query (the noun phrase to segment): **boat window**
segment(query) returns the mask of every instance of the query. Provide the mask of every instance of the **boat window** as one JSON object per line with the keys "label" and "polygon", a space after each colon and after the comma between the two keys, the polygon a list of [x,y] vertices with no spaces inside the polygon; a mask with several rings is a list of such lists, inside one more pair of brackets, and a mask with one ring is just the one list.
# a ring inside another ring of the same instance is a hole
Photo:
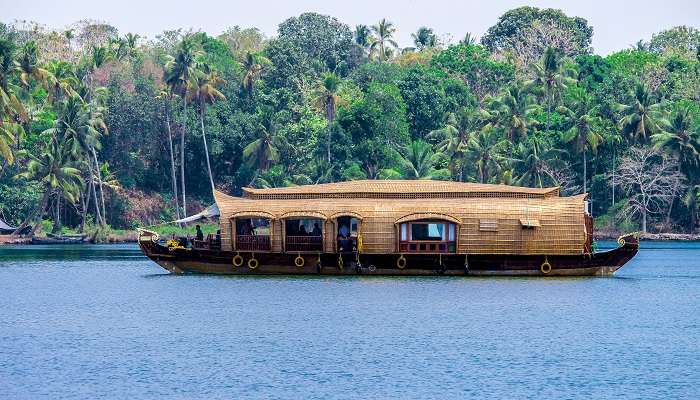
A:
{"label": "boat window", "polygon": [[270,223],[271,223],[270,219],[262,218],[236,218],[236,250],[249,251],[265,251],[270,250]]}
{"label": "boat window", "polygon": [[456,226],[454,223],[436,220],[419,220],[400,224],[400,252],[442,253],[456,252]]}
{"label": "boat window", "polygon": [[287,251],[297,251],[301,252],[308,251],[322,251],[322,232],[323,220],[316,218],[296,218],[285,220],[285,242]]}

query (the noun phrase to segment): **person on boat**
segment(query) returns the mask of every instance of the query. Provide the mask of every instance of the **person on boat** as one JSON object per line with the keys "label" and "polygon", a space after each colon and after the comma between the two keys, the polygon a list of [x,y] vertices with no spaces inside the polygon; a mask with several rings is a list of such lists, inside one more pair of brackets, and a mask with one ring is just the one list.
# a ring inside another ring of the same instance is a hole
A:
{"label": "person on boat", "polygon": [[219,244],[221,243],[221,231],[219,228],[216,232],[215,237],[215,242]]}
{"label": "person on boat", "polygon": [[199,241],[203,241],[204,240],[204,236],[202,231],[200,225],[196,225],[196,235],[195,240]]}
{"label": "person on boat", "polygon": [[338,242],[339,248],[341,252],[350,251],[352,248],[352,241],[349,235],[349,228],[345,225],[341,225],[338,232]]}
{"label": "person on boat", "polygon": [[308,236],[308,234],[304,225],[300,225],[299,230],[299,236]]}
{"label": "person on boat", "polygon": [[322,234],[321,228],[320,227],[318,223],[314,223],[314,225],[313,229],[311,233],[311,236],[321,236]]}

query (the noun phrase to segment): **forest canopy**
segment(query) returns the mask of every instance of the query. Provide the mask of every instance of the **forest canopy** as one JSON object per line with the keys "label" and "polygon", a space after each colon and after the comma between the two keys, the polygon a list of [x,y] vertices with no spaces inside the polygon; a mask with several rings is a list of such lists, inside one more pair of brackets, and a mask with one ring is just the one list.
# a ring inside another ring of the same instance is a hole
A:
{"label": "forest canopy", "polygon": [[266,37],[258,28],[235,25],[215,37],[201,31],[169,30],[150,40],[120,31],[103,21],[82,20],[64,29],[49,29],[33,21],[0,25],[0,218],[11,224],[53,231],[127,228],[167,221],[197,212],[212,201],[212,188],[236,194],[245,186],[275,187],[358,179],[434,179],[541,187],[560,186],[564,195],[588,192],[599,229],[696,232],[700,189],[700,30],[691,26],[670,27],[603,58],[590,46],[595,29],[582,17],[565,15],[561,10],[520,7],[504,13],[478,42],[470,33],[456,43],[444,43],[432,27],[422,27],[412,35],[415,45],[401,49],[394,38],[398,28],[388,18],[352,27],[331,16],[308,12],[280,22],[276,37]]}

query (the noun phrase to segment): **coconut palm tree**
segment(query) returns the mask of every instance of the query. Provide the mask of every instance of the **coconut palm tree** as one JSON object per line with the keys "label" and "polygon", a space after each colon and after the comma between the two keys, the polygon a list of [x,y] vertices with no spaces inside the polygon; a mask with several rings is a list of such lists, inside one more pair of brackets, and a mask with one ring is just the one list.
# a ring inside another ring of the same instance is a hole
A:
{"label": "coconut palm tree", "polygon": [[39,52],[37,44],[33,41],[27,41],[21,49],[17,62],[17,68],[20,73],[20,80],[24,87],[28,88],[30,84],[30,78],[41,83],[47,89],[49,85],[50,73],[39,65]]}
{"label": "coconut palm tree", "polygon": [[478,135],[475,135],[470,138],[467,150],[467,156],[473,159],[478,171],[480,183],[488,183],[493,173],[501,170],[505,164],[506,159],[502,154],[508,147],[508,142],[500,136],[497,130],[493,128],[483,129]]}
{"label": "coconut palm tree", "polygon": [[[694,182],[696,182],[698,171],[700,167],[700,127],[693,127],[693,121],[691,112],[688,105],[680,105],[673,110],[670,120],[662,119],[657,120],[662,131],[652,135],[651,139],[655,147],[664,150],[678,160],[678,172],[684,174]],[[676,189],[674,189],[666,217],[666,226],[670,224],[671,211],[672,211],[676,196]]]}
{"label": "coconut palm tree", "polygon": [[257,53],[247,52],[244,60],[243,61],[244,74],[241,83],[241,87],[249,99],[253,98],[255,82],[259,79],[261,74],[266,66],[270,64],[270,61],[261,54]]}
{"label": "coconut palm tree", "polygon": [[507,138],[512,142],[526,137],[530,128],[536,121],[532,116],[540,107],[535,103],[526,85],[517,82],[508,86],[500,96],[487,101],[489,112],[490,110],[496,125],[502,127],[506,133]]}
{"label": "coconut palm tree", "polygon": [[371,29],[375,36],[370,45],[370,53],[375,54],[380,62],[386,60],[388,52],[387,51],[389,46],[394,48],[398,48],[397,42],[392,38],[396,30],[396,29],[392,23],[383,18],[377,24],[372,26]]}
{"label": "coconut palm tree", "polygon": [[49,93],[54,102],[59,101],[66,97],[77,95],[76,88],[79,88],[80,83],[75,74],[72,65],[66,61],[52,60],[47,64],[46,68],[52,77],[51,88]]}
{"label": "coconut palm tree", "polygon": [[619,121],[619,125],[622,132],[630,138],[640,143],[647,143],[653,134],[661,131],[658,121],[661,115],[661,104],[655,103],[649,90],[643,84],[637,84],[635,88],[635,92],[628,104],[622,104],[617,107],[623,116]]}
{"label": "coconut palm tree", "polygon": [[550,127],[550,119],[549,114],[554,106],[560,101],[562,92],[570,85],[575,83],[575,79],[572,77],[573,71],[563,66],[556,51],[553,47],[549,46],[545,49],[541,63],[536,63],[531,66],[535,77],[528,82],[527,86],[532,89],[539,88],[544,97],[547,104],[548,115],[547,118],[547,131]]}
{"label": "coconut palm tree", "polygon": [[370,28],[366,25],[360,24],[355,27],[354,36],[354,42],[364,50],[368,49],[373,41],[373,39]]}
{"label": "coconut palm tree", "polygon": [[679,171],[690,177],[695,177],[700,167],[700,127],[693,128],[693,123],[692,114],[688,105],[682,105],[676,107],[672,112],[670,120],[658,119],[659,126],[662,130],[650,136],[654,146],[665,151],[678,159]]}
{"label": "coconut palm tree", "polygon": [[434,167],[435,157],[432,147],[427,143],[420,140],[412,142],[401,155],[402,159],[402,165],[404,172],[404,177],[407,179],[430,179],[435,171]]}
{"label": "coconut palm tree", "polygon": [[582,154],[583,160],[583,192],[587,193],[587,154],[589,150],[595,153],[599,144],[603,141],[603,136],[598,130],[602,123],[602,121],[598,114],[599,110],[599,106],[595,104],[595,99],[582,88],[575,87],[570,90],[570,99],[567,105],[558,107],[557,111],[565,117],[570,126],[570,128],[562,133],[561,138],[563,142],[572,144],[574,151]]}
{"label": "coconut palm tree", "polygon": [[243,157],[248,165],[256,169],[253,179],[251,180],[251,184],[255,181],[261,171],[264,172],[275,162],[279,160],[279,155],[280,149],[286,146],[284,138],[276,133],[273,127],[268,124],[259,124],[258,129],[259,135],[257,139],[248,144],[243,151]]}
{"label": "coconut palm tree", "polygon": [[171,107],[175,96],[168,86],[165,90],[161,91],[157,98],[158,99],[163,100],[164,104],[166,119],[167,136],[171,169],[171,180],[173,196],[175,203],[175,207],[177,220],[181,219],[177,185],[176,170],[175,157],[172,136],[172,129],[170,119],[171,111],[172,113]]}
{"label": "coconut palm tree", "polygon": [[98,197],[98,190],[91,184],[93,199],[95,203],[95,213],[97,222],[102,226],[106,225],[105,208],[102,179],[97,173],[100,165],[97,156],[97,150],[101,149],[100,137],[108,132],[107,127],[103,120],[101,107],[86,105],[78,95],[70,97],[63,103],[54,127],[44,131],[43,134],[49,135],[62,143],[64,148],[75,159],[84,160],[88,170],[89,177],[88,183],[97,178],[99,191],[99,201]]}
{"label": "coconut palm tree", "polygon": [[476,44],[476,37],[469,32],[467,32],[464,37],[460,42],[460,44],[467,45],[472,45]]}
{"label": "coconut palm tree", "polygon": [[183,215],[187,216],[186,199],[185,176],[185,141],[187,122],[187,95],[191,88],[191,79],[196,73],[196,58],[201,54],[191,36],[186,36],[177,44],[174,56],[169,56],[166,65],[166,71],[164,80],[172,92],[181,96],[182,102],[182,126],[180,138],[180,163],[181,183],[183,210]]}
{"label": "coconut palm tree", "polygon": [[204,117],[207,106],[219,100],[226,100],[226,97],[216,88],[226,82],[214,71],[204,64],[201,70],[196,73],[192,78],[192,90],[187,95],[193,103],[194,102],[198,105],[201,129],[205,153],[207,167],[212,193],[215,189],[211,167],[209,153],[206,136]]}
{"label": "coconut palm tree", "polygon": [[545,168],[555,157],[558,152],[552,148],[548,141],[540,135],[532,135],[522,142],[518,143],[517,150],[517,158],[513,160],[522,172],[519,177],[514,180],[517,185],[532,187],[545,187],[547,175]]}
{"label": "coconut palm tree", "polygon": [[446,125],[442,128],[431,131],[426,137],[437,142],[436,150],[448,156],[450,161],[448,167],[453,177],[458,166],[459,168],[458,180],[462,182],[465,168],[464,157],[470,138],[478,133],[482,127],[481,125],[483,114],[477,111],[468,108],[464,108],[455,113],[450,113],[447,118]]}
{"label": "coconut palm tree", "polygon": [[337,107],[342,101],[338,94],[339,89],[342,81],[335,73],[329,72],[323,74],[320,81],[317,86],[314,97],[314,102],[317,107],[323,111],[328,123],[327,129],[327,162],[331,163],[331,132],[332,134],[331,124],[335,121]]}
{"label": "coconut palm tree", "polygon": [[15,89],[10,82],[10,77],[15,70],[14,57],[15,48],[13,43],[4,39],[0,39],[0,157],[4,158],[11,165],[14,161],[13,146],[17,144],[23,135],[24,131],[23,124],[28,121],[28,115],[23,105],[14,93]]}
{"label": "coconut palm tree", "polygon": [[[38,207],[23,221],[14,233],[17,234],[30,224],[41,219],[47,207],[49,199],[52,194],[59,193],[73,204],[79,196],[82,181],[79,170],[73,166],[69,150],[53,135],[45,148],[38,156],[30,155],[30,160],[25,171],[15,176],[16,179],[23,179],[36,180],[41,184],[43,195]],[[32,234],[38,228],[39,224],[35,223],[32,229]]]}
{"label": "coconut palm tree", "polygon": [[432,28],[424,27],[420,27],[416,32],[411,34],[415,45],[418,50],[423,50],[429,48],[433,48],[438,46],[438,39]]}

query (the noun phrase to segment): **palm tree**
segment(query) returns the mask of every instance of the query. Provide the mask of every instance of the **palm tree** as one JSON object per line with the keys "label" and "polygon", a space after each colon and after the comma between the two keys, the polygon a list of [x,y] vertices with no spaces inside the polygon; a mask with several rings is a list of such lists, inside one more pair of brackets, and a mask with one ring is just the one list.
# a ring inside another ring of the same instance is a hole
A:
{"label": "palm tree", "polygon": [[503,93],[499,97],[492,99],[488,102],[489,109],[495,111],[493,115],[497,125],[501,127],[505,130],[508,139],[512,142],[526,137],[531,126],[537,122],[531,115],[539,109],[538,105],[534,103],[531,95],[525,85],[519,82],[516,82],[505,89]]}
{"label": "palm tree", "polygon": [[536,78],[528,82],[529,87],[537,87],[541,89],[546,101],[548,109],[547,124],[547,131],[550,127],[550,119],[549,115],[553,106],[558,103],[561,97],[561,93],[571,84],[576,82],[571,76],[573,71],[564,68],[561,63],[556,51],[553,47],[549,46],[544,52],[541,64],[536,62],[531,67]]}
{"label": "palm tree", "polygon": [[659,119],[659,127],[663,130],[651,135],[652,143],[658,148],[664,150],[678,159],[679,163],[679,171],[690,177],[695,177],[700,167],[700,127],[693,128],[693,123],[692,114],[689,106],[682,105],[675,108],[671,115],[671,120]]}
{"label": "palm tree", "polygon": [[532,135],[524,141],[519,143],[517,147],[517,152],[518,158],[514,160],[520,167],[521,175],[514,180],[518,185],[532,187],[545,187],[545,178],[548,176],[545,169],[549,162],[555,158],[557,151],[551,147],[547,140],[539,135]]}
{"label": "palm tree", "polygon": [[[672,114],[670,120],[660,119],[658,120],[661,131],[652,135],[651,138],[655,147],[662,149],[678,159],[678,172],[684,174],[695,182],[700,164],[700,127],[692,127],[693,121],[690,107],[686,105],[682,105],[676,107]],[[666,220],[666,225],[669,226],[671,212],[675,201],[676,193],[676,188],[672,194],[671,203],[667,211]]]}
{"label": "palm tree", "polygon": [[243,62],[244,72],[243,78],[241,82],[241,87],[247,95],[248,99],[252,99],[253,95],[255,82],[258,80],[265,67],[270,64],[270,61],[261,54],[255,53],[247,52]]}
{"label": "palm tree", "polygon": [[434,32],[432,28],[424,27],[420,27],[416,32],[411,34],[415,45],[418,50],[423,50],[429,48],[433,48],[438,46],[438,39]]}
{"label": "palm tree", "polygon": [[59,101],[63,98],[75,95],[77,95],[75,88],[79,87],[80,83],[75,74],[72,65],[65,61],[53,60],[48,63],[46,68],[52,77],[52,82],[50,94],[54,102]]}
{"label": "palm tree", "polygon": [[365,25],[360,24],[355,27],[354,35],[354,39],[355,43],[359,46],[364,50],[365,50],[372,44],[373,38],[369,27]]}
{"label": "palm tree", "polygon": [[29,80],[31,78],[39,82],[46,88],[48,88],[50,76],[49,72],[45,69],[39,66],[39,56],[37,43],[33,41],[27,41],[21,49],[17,64],[17,68],[20,73],[20,81],[27,89],[29,86]]}
{"label": "palm tree", "polygon": [[583,154],[583,192],[587,193],[587,154],[589,150],[595,153],[599,144],[603,141],[603,136],[595,129],[603,122],[598,115],[599,106],[595,104],[595,99],[582,88],[575,87],[570,90],[570,100],[568,105],[558,107],[557,111],[564,115],[571,127],[561,135],[563,142],[572,144],[575,152]]}
{"label": "palm tree", "polygon": [[[72,165],[68,149],[60,144],[57,138],[53,136],[46,147],[38,157],[32,155],[25,171],[15,176],[16,179],[28,179],[40,182],[43,192],[42,198],[38,206],[20,225],[14,233],[18,233],[31,223],[41,219],[46,209],[50,196],[55,193],[59,193],[72,203],[76,201],[80,193],[81,182],[80,171]],[[39,224],[33,224],[32,233],[38,228]]]}
{"label": "palm tree", "polygon": [[469,32],[467,32],[464,37],[460,42],[460,44],[467,45],[472,45],[476,44],[476,37]]}
{"label": "palm tree", "polygon": [[401,156],[404,172],[404,177],[407,179],[430,179],[435,171],[434,166],[434,154],[431,146],[427,143],[420,140],[412,142]]}
{"label": "palm tree", "polygon": [[471,137],[468,146],[468,154],[474,161],[478,171],[480,183],[488,183],[492,175],[492,171],[497,171],[501,170],[506,160],[502,153],[508,146],[508,142],[499,136],[497,129],[488,128],[483,130],[477,135]]}
{"label": "palm tree", "polygon": [[645,86],[641,84],[636,84],[634,95],[628,104],[619,105],[619,109],[623,116],[619,121],[619,125],[622,133],[635,140],[641,143],[647,143],[650,137],[655,133],[661,131],[657,120],[661,113],[661,105],[653,101],[651,94]]}
{"label": "palm tree", "polygon": [[315,92],[315,103],[318,108],[322,109],[326,118],[328,123],[327,129],[327,162],[331,163],[331,124],[335,121],[337,106],[342,100],[338,94],[339,88],[342,81],[335,73],[329,72],[323,74]]}
{"label": "palm tree", "polygon": [[191,101],[197,102],[199,110],[200,122],[208,172],[212,193],[215,189],[211,167],[205,129],[204,118],[206,110],[206,106],[220,100],[226,100],[226,97],[218,90],[217,86],[224,84],[226,82],[214,71],[210,70],[207,65],[203,65],[203,69],[192,77],[192,90],[188,95]]}
{"label": "palm tree", "polygon": [[247,145],[243,151],[243,157],[248,165],[256,169],[253,179],[251,180],[251,184],[255,181],[259,173],[268,169],[272,163],[279,160],[279,149],[286,145],[282,136],[276,134],[273,128],[264,124],[260,124],[258,128],[259,134],[258,138]]}
{"label": "palm tree", "polygon": [[15,48],[13,43],[4,39],[0,39],[0,155],[10,164],[14,163],[13,145],[18,144],[19,140],[24,134],[23,124],[29,119],[27,113],[21,102],[16,96],[10,81],[11,74],[15,71],[14,58],[14,54]]}
{"label": "palm tree", "polygon": [[131,33],[127,33],[124,38],[126,45],[128,49],[128,53],[129,55],[133,55],[135,53],[137,44],[138,44],[138,40],[140,37],[140,35]]}
{"label": "palm tree", "polygon": [[166,67],[165,82],[173,93],[176,93],[181,96],[183,105],[182,118],[182,126],[180,138],[180,161],[181,183],[183,210],[183,215],[187,216],[186,199],[185,176],[185,141],[187,122],[187,94],[191,89],[190,85],[192,77],[196,74],[196,60],[200,53],[198,50],[194,41],[190,36],[185,36],[178,44],[175,51],[175,55],[169,57],[166,63]]}
{"label": "palm tree", "polygon": [[173,101],[174,95],[169,87],[165,90],[161,91],[157,98],[163,100],[165,105],[165,109],[167,133],[168,144],[171,168],[171,180],[173,196],[175,201],[176,209],[176,215],[178,221],[180,218],[180,210],[177,187],[176,168],[175,159],[172,136],[172,129],[170,120],[171,108]]}
{"label": "palm tree", "polygon": [[[105,207],[102,180],[98,173],[99,163],[96,150],[101,148],[100,137],[108,132],[106,125],[103,121],[101,108],[85,104],[79,96],[75,95],[70,97],[63,103],[54,127],[49,129],[44,132],[62,143],[73,158],[85,160],[89,175],[88,184],[95,203],[95,213],[97,221],[102,226],[106,225]],[[97,178],[99,191],[99,201],[97,191],[92,180]]]}
{"label": "palm tree", "polygon": [[464,108],[456,113],[449,113],[446,125],[442,128],[430,132],[426,137],[437,141],[436,150],[447,155],[450,159],[448,167],[453,177],[457,167],[459,166],[459,175],[458,180],[462,182],[464,173],[464,157],[470,138],[478,133],[481,128],[480,124],[482,117],[478,112],[468,108]]}
{"label": "palm tree", "polygon": [[388,45],[394,48],[398,48],[398,45],[396,41],[392,39],[396,29],[392,23],[383,18],[378,24],[372,26],[371,29],[375,36],[375,37],[370,46],[370,52],[378,55],[378,59],[380,62],[387,59],[388,49]]}

